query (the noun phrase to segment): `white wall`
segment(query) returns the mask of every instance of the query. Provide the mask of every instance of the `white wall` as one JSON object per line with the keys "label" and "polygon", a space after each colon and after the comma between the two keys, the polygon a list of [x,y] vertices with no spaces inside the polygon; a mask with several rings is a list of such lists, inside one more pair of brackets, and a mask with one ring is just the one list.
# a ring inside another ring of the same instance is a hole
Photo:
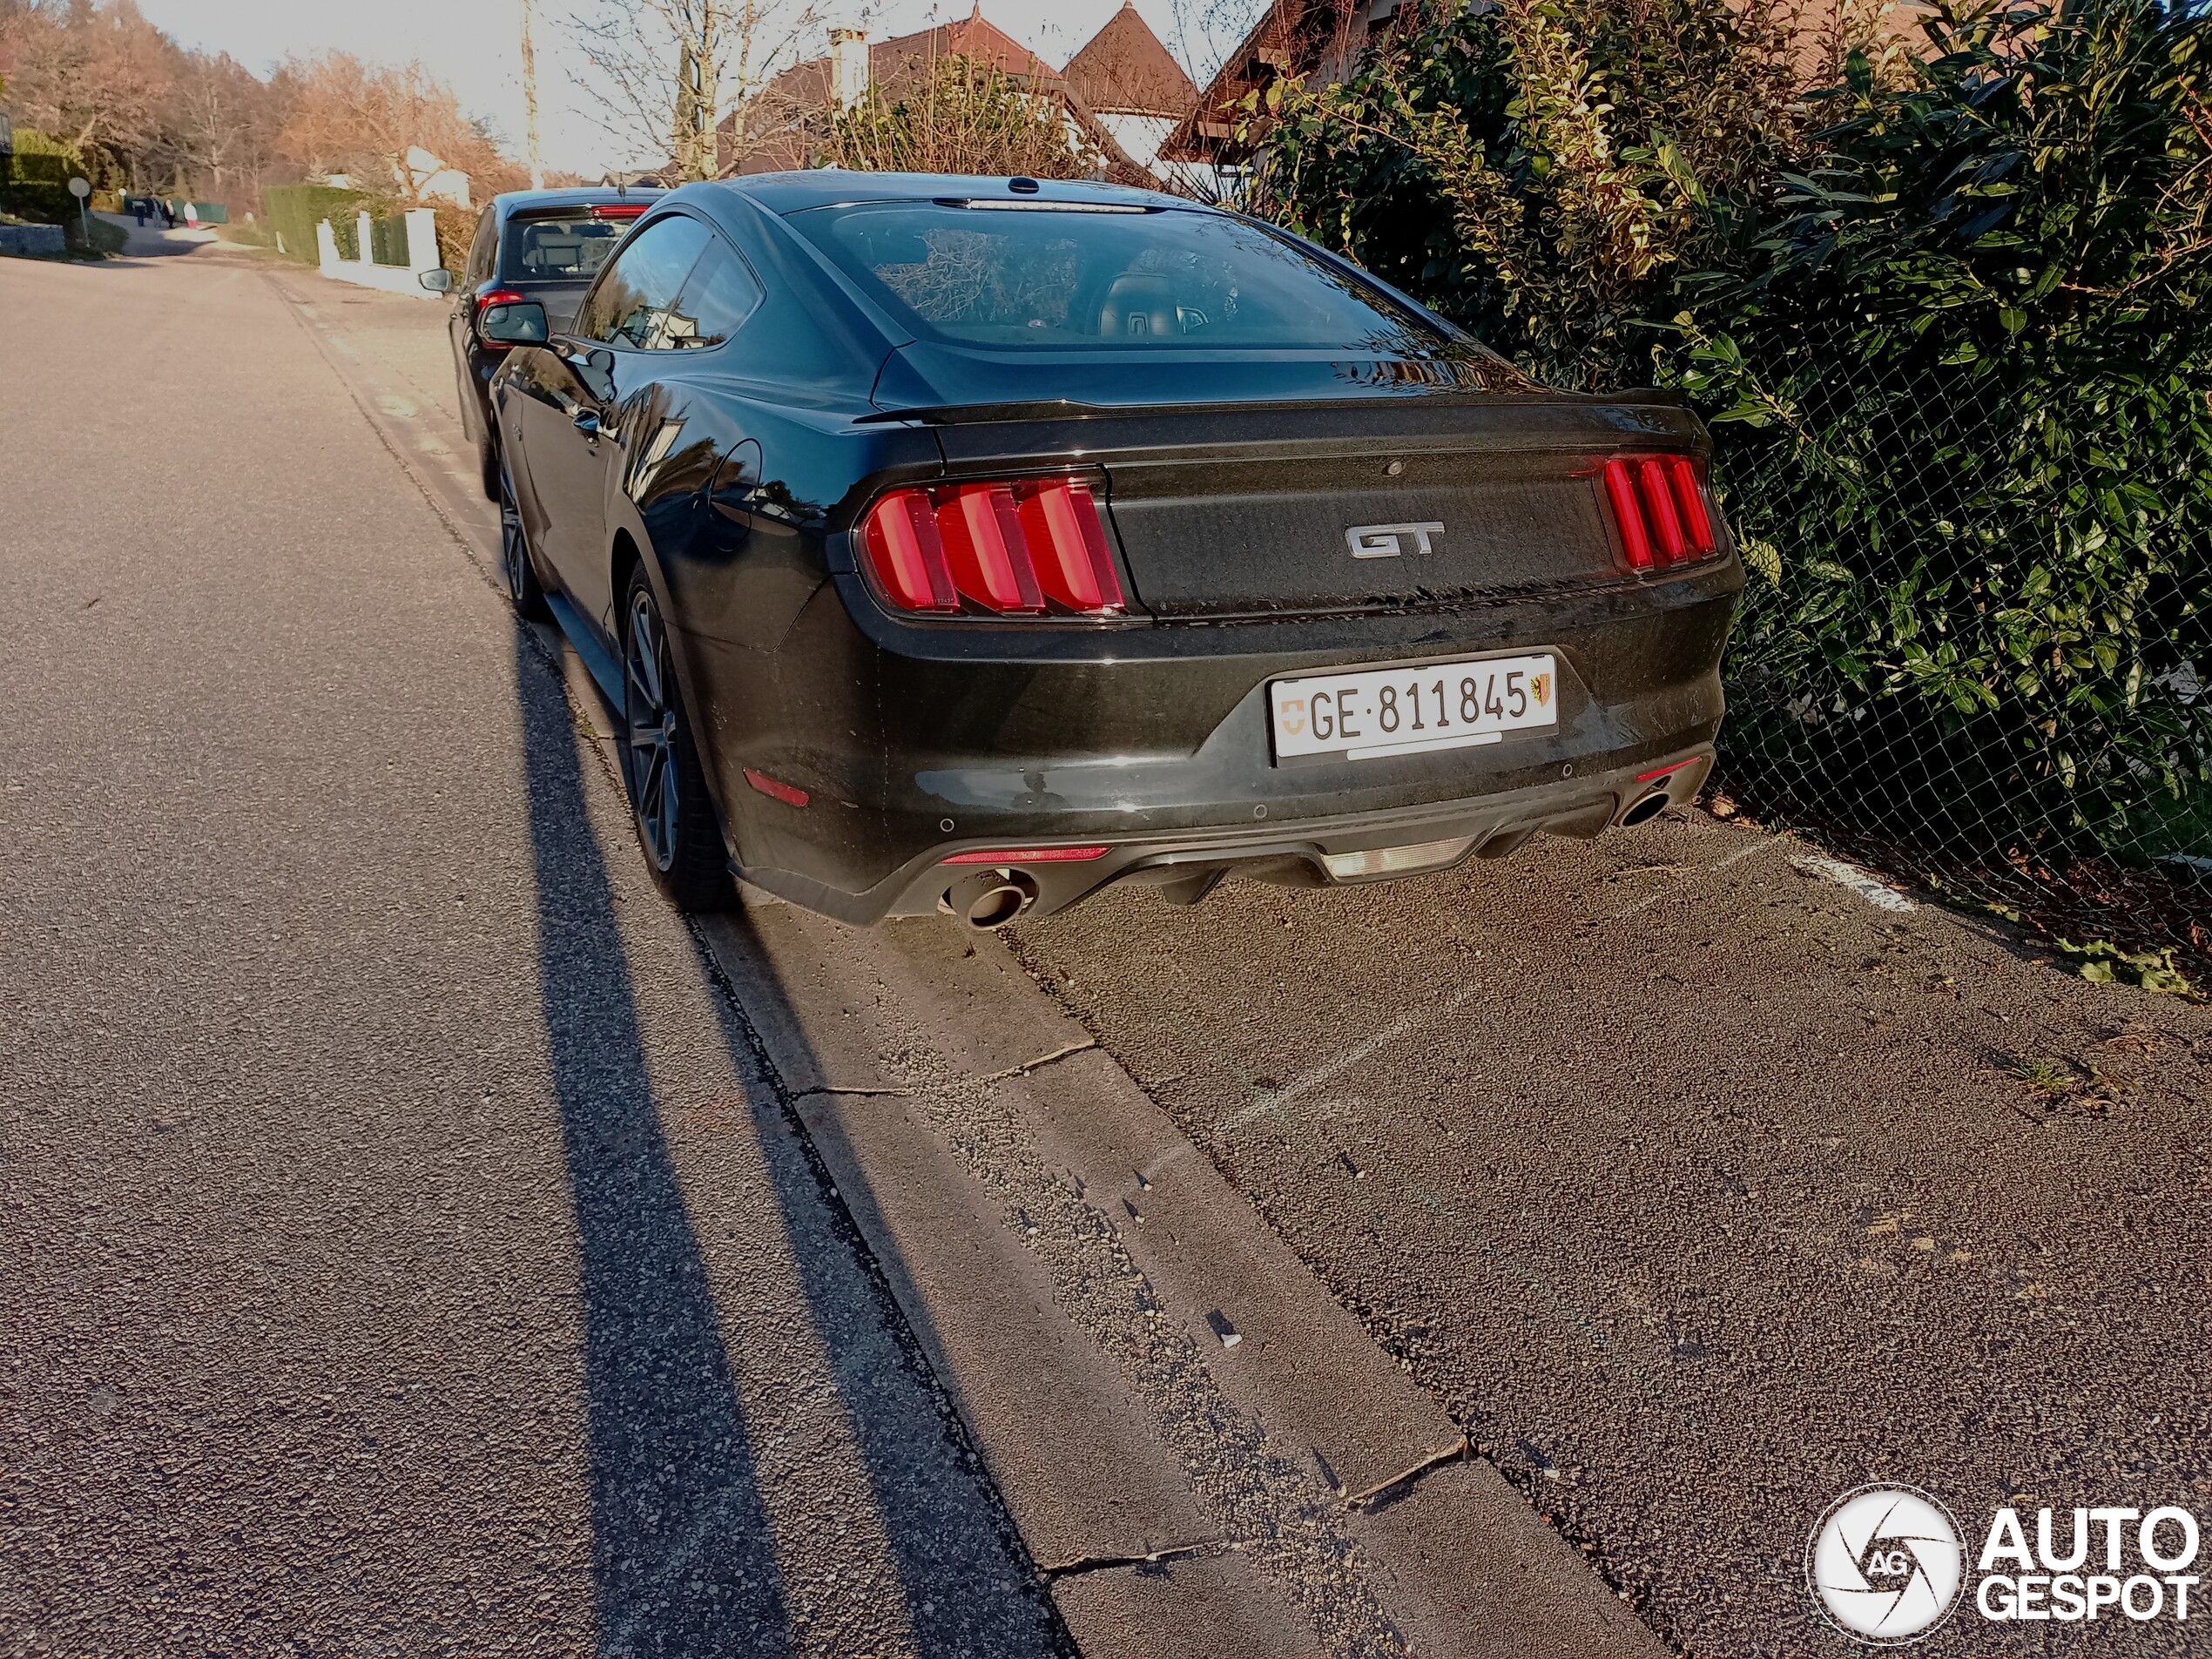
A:
{"label": "white wall", "polygon": [[414,209],[405,216],[409,264],[405,267],[381,266],[371,261],[372,221],[368,212],[357,213],[357,250],[362,257],[352,262],[340,259],[331,223],[326,219],[316,226],[320,273],[327,279],[433,300],[444,298],[421,287],[419,279],[422,273],[440,267],[434,212],[428,209]]}

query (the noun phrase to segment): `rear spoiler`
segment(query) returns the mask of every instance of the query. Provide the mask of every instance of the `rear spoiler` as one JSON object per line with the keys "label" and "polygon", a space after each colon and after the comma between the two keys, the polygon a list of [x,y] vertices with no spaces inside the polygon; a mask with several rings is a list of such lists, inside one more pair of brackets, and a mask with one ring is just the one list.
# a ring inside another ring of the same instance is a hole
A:
{"label": "rear spoiler", "polygon": [[[881,410],[855,417],[854,425],[908,423],[927,426],[960,426],[1040,421],[1119,417],[1155,414],[1196,414],[1218,410],[1246,412],[1359,408],[1404,404],[1407,398],[1399,396],[1314,398],[1103,405],[1064,399],[979,404],[921,406]],[[1422,401],[1450,404],[1488,404],[1503,395],[1523,401],[1561,402],[1600,406],[1647,405],[1689,408],[1690,401],[1682,392],[1644,388],[1609,394],[1581,394],[1541,388],[1530,393],[1429,392]]]}

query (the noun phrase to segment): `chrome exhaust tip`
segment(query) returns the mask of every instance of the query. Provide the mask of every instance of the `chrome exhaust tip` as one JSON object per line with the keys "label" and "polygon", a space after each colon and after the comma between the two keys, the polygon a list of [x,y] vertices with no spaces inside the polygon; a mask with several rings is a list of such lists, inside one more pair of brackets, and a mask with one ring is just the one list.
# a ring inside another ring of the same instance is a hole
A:
{"label": "chrome exhaust tip", "polygon": [[991,932],[1014,921],[1034,903],[1039,893],[1035,880],[1022,871],[984,867],[964,876],[946,891],[940,906],[967,927],[979,932]]}

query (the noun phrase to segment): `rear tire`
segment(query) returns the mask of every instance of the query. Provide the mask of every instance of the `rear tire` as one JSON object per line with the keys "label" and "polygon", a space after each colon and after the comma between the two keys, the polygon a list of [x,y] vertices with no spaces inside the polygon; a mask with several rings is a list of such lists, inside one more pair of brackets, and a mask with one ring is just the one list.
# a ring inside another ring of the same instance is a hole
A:
{"label": "rear tire", "polygon": [[516,614],[529,622],[550,621],[551,612],[534,567],[512,484],[502,464],[500,469],[495,495],[500,504],[502,568],[507,588]]}
{"label": "rear tire", "polygon": [[502,466],[496,444],[489,439],[480,439],[477,444],[482,489],[487,498],[496,502],[501,499]]}
{"label": "rear tire", "polygon": [[676,677],[665,627],[643,566],[632,571],[624,596],[619,646],[624,678],[621,765],[638,841],[657,885],[675,908],[690,914],[728,909],[735,896],[727,853]]}

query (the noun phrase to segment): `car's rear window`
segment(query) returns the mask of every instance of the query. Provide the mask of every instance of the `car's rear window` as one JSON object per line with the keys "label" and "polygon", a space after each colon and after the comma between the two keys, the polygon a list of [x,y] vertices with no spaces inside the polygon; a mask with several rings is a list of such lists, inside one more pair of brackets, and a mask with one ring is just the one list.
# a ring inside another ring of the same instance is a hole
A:
{"label": "car's rear window", "polygon": [[1371,355],[1431,355],[1459,347],[1431,322],[1285,239],[1226,214],[1177,209],[1118,212],[1054,210],[1037,204],[983,207],[911,200],[813,209],[792,214],[792,222],[833,260],[924,336],[964,344],[1046,352],[1106,347],[1224,347],[1318,349]]}
{"label": "car's rear window", "polygon": [[509,280],[586,280],[593,277],[631,226],[629,219],[601,219],[582,212],[573,216],[514,218],[507,225],[500,268],[501,279]]}

